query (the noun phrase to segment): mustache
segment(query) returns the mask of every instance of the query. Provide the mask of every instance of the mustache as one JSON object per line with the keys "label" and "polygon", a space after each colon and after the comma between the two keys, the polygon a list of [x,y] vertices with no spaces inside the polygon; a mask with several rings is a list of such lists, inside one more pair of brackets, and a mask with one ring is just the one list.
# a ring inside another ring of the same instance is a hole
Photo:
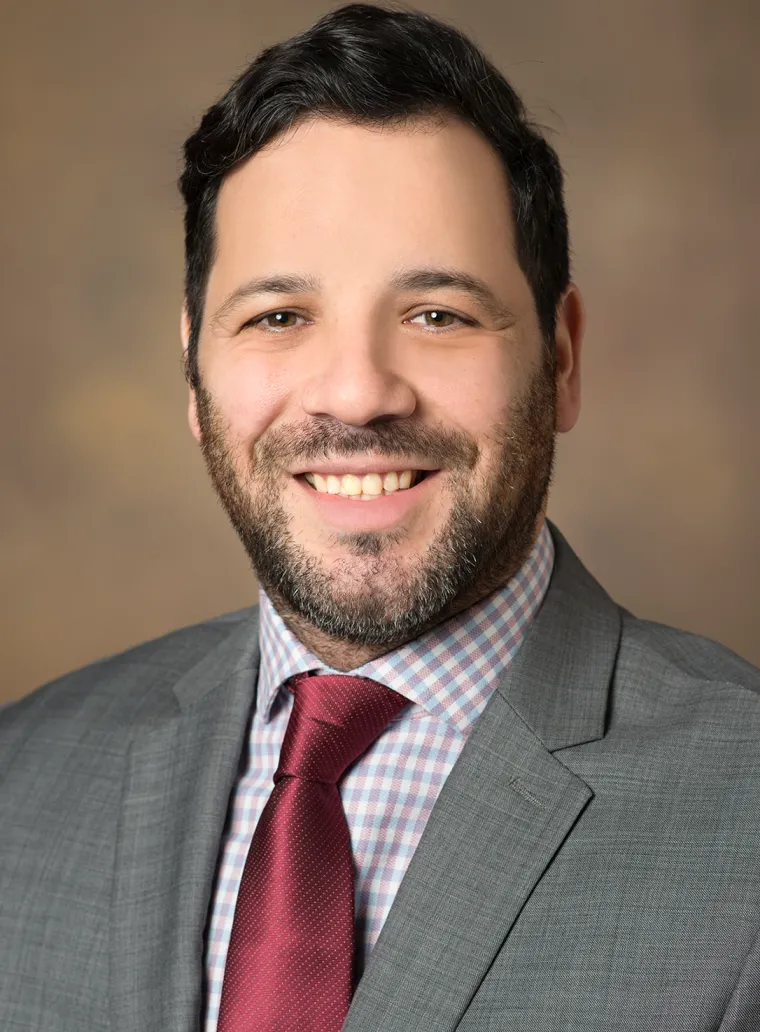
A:
{"label": "mustache", "polygon": [[270,429],[257,442],[254,450],[255,466],[263,473],[274,472],[284,465],[304,464],[312,460],[327,460],[337,457],[346,458],[370,453],[375,456],[401,460],[412,457],[441,468],[468,470],[473,469],[481,452],[477,445],[464,431],[446,428],[442,425],[428,426],[408,420],[390,420],[352,427],[330,417],[316,417],[304,423],[289,424]]}

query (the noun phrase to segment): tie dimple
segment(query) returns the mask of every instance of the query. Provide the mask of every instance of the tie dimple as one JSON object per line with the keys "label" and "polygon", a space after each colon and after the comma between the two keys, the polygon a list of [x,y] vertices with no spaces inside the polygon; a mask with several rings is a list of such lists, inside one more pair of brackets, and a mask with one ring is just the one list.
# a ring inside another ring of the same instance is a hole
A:
{"label": "tie dimple", "polygon": [[351,1001],[354,946],[354,885],[350,837],[336,783],[409,701],[377,681],[348,675],[302,676],[292,679],[294,702],[274,778],[275,786],[257,825],[247,857],[237,901],[224,978],[217,1032],[339,1032]]}

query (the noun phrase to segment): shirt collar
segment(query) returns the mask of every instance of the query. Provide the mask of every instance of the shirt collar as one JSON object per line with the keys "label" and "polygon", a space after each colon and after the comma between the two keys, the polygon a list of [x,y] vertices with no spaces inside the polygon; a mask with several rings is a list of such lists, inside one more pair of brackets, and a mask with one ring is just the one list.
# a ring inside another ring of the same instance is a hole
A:
{"label": "shirt collar", "polygon": [[[453,726],[461,734],[466,736],[517,653],[527,630],[539,609],[549,584],[554,560],[554,543],[545,520],[530,555],[508,583],[474,605],[408,643],[351,671],[351,675],[371,678],[402,694],[413,703]],[[289,630],[264,591],[260,589],[260,633],[261,657],[256,706],[257,718],[269,720],[273,704],[283,683],[295,674],[310,671],[320,674],[343,673],[325,665]]]}

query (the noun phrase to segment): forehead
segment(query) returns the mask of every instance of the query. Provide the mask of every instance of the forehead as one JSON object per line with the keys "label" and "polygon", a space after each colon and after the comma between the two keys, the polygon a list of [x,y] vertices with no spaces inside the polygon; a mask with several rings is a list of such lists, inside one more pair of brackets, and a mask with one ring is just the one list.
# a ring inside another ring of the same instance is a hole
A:
{"label": "forehead", "polygon": [[457,120],[417,122],[402,128],[376,128],[317,118],[286,132],[241,165],[223,181],[218,200],[216,226],[216,260],[211,280],[272,269],[316,268],[354,273],[409,261],[471,265],[474,273],[515,271],[514,234],[506,174],[498,154],[476,130]]}

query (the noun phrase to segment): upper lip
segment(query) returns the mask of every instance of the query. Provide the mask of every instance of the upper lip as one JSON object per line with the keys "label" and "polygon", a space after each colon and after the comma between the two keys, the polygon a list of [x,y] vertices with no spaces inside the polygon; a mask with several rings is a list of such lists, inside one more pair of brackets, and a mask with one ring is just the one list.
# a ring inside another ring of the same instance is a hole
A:
{"label": "upper lip", "polygon": [[338,475],[345,474],[360,475],[370,473],[384,473],[393,471],[398,472],[406,470],[419,471],[432,471],[439,468],[421,463],[412,463],[407,464],[406,460],[396,460],[385,458],[366,458],[356,457],[352,459],[347,458],[316,462],[293,471],[293,475],[300,475],[306,473],[318,473],[322,475],[334,474]]}

